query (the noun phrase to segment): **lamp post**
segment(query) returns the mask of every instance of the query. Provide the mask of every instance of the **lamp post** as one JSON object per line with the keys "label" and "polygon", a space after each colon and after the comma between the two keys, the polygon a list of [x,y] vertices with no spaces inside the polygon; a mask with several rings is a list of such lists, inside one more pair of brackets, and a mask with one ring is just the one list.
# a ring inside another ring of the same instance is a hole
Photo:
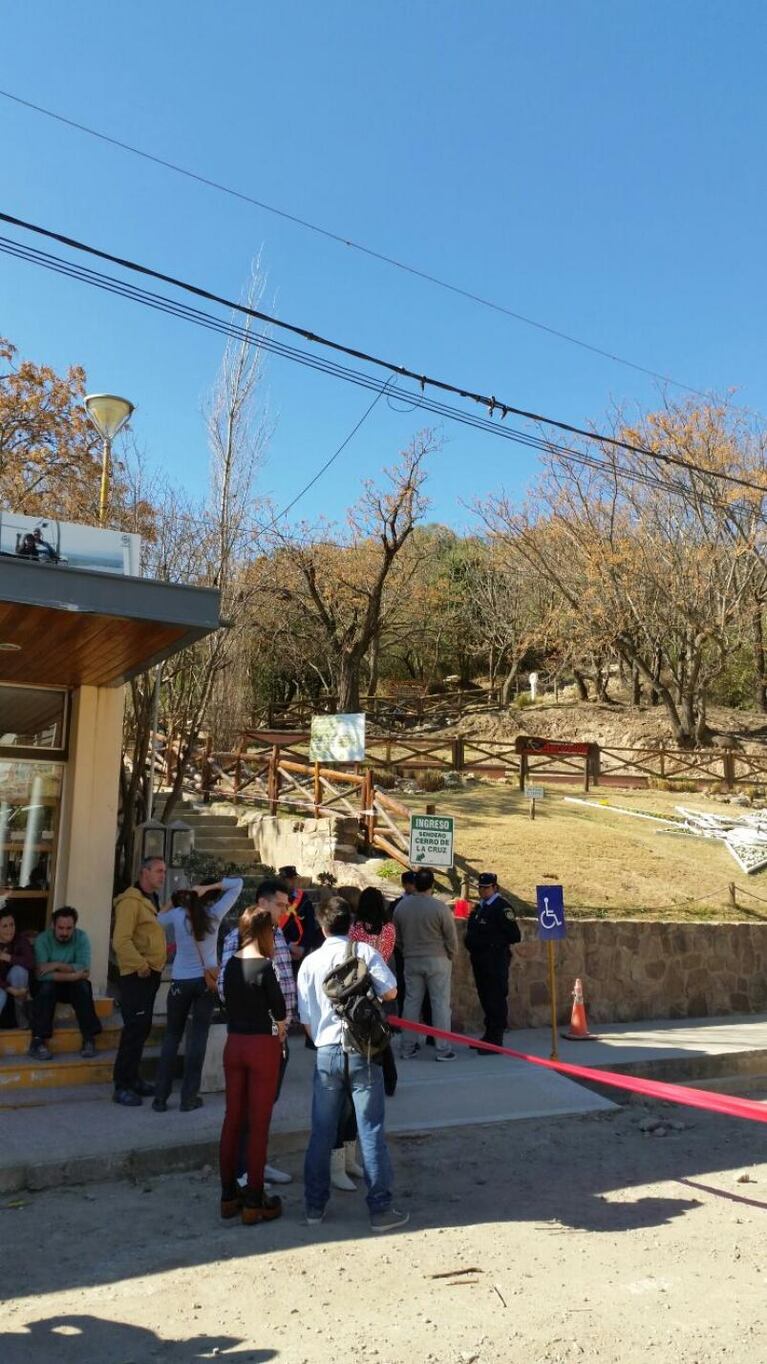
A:
{"label": "lamp post", "polygon": [[99,504],[99,521],[102,525],[106,518],[110,471],[111,467],[111,448],[113,439],[129,420],[134,410],[134,405],[127,399],[112,394],[94,394],[85,396],[85,407],[91,420],[103,439],[102,471]]}

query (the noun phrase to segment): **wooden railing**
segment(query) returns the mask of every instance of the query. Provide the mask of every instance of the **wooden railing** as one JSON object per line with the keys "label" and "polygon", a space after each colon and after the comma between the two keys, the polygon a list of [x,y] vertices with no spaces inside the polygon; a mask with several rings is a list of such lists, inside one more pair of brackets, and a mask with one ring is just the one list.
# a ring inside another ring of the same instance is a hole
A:
{"label": "wooden railing", "polygon": [[694,782],[700,786],[716,784],[730,790],[767,782],[767,752],[747,753],[732,749],[687,751],[669,748],[637,749],[610,745],[602,747],[588,760],[563,754],[519,755],[512,742],[466,737],[452,739],[405,739],[401,734],[368,737],[365,763],[350,767],[326,767],[309,761],[309,734],[298,731],[247,731],[235,752],[217,752],[208,744],[198,752],[189,777],[205,802],[215,797],[265,805],[274,814],[278,808],[313,814],[341,814],[357,818],[372,847],[381,836],[405,851],[405,834],[395,838],[387,823],[406,818],[407,810],[376,779],[378,772],[394,778],[453,771],[525,781],[547,779],[571,783],[646,786],[665,781]]}
{"label": "wooden railing", "polygon": [[241,802],[263,803],[272,816],[283,810],[315,818],[338,815],[354,818],[358,823],[360,835],[367,846],[384,852],[405,866],[409,865],[409,809],[377,786],[369,769],[361,772],[325,767],[297,756],[291,749],[272,744],[254,752],[241,750],[236,753],[219,753],[207,749],[200,765],[200,786],[205,800],[213,795]]}
{"label": "wooden railing", "polygon": [[[499,688],[477,688],[433,694],[411,692],[391,695],[365,695],[360,698],[360,709],[366,713],[368,724],[378,728],[409,727],[429,719],[446,721],[483,710],[498,703],[500,695]],[[254,721],[268,729],[289,729],[308,726],[313,715],[336,713],[338,709],[338,697],[325,693],[315,699],[301,699],[284,703],[270,703],[254,716]]]}

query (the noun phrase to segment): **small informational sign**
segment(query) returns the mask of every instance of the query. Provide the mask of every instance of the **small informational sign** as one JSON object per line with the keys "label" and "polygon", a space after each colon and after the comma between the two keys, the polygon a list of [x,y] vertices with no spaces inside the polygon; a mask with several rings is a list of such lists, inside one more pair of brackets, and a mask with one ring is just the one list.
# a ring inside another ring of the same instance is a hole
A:
{"label": "small informational sign", "polygon": [[545,796],[545,788],[541,785],[535,785],[527,783],[524,789],[524,794],[527,799],[536,801],[543,800]]}
{"label": "small informational sign", "polygon": [[454,817],[412,814],[410,818],[410,865],[444,869],[453,867]]}
{"label": "small informational sign", "polygon": [[540,885],[536,887],[538,927],[538,938],[543,941],[552,941],[564,939],[566,935],[566,925],[564,907],[563,886],[555,885]]}
{"label": "small informational sign", "polygon": [[326,763],[357,763],[365,760],[365,714],[352,714],[316,715],[312,717],[311,726],[309,758],[311,762]]}

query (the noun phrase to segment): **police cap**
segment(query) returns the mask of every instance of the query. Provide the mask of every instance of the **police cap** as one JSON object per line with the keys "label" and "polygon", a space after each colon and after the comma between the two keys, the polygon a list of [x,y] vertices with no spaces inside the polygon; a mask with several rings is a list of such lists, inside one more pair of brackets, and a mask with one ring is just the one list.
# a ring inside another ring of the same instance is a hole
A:
{"label": "police cap", "polygon": [[490,872],[482,872],[478,878],[478,885],[481,887],[496,885],[497,883],[497,874]]}
{"label": "police cap", "polygon": [[292,878],[297,877],[297,868],[293,865],[287,865],[279,868],[279,878]]}

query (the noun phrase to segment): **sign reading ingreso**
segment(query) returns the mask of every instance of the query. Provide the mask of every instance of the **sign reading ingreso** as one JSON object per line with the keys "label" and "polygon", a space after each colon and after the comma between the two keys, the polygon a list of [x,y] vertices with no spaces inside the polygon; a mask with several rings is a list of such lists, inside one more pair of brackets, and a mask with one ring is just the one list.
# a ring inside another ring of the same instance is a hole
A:
{"label": "sign reading ingreso", "polygon": [[412,866],[424,866],[432,868],[451,868],[453,864],[453,852],[454,818],[450,817],[412,814],[410,818],[410,862]]}

